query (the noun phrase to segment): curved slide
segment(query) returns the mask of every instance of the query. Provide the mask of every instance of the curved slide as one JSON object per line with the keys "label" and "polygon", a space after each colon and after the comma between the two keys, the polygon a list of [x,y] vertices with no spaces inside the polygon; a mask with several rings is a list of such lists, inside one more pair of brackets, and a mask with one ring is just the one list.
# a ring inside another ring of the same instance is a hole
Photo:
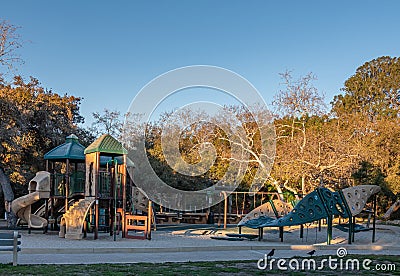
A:
{"label": "curved slide", "polygon": [[39,216],[32,214],[31,213],[31,205],[41,199],[40,194],[40,192],[34,192],[18,198],[16,199],[12,202],[12,209],[15,214],[20,218],[26,222],[27,222],[29,227],[32,228],[43,228],[47,226],[47,220]]}
{"label": "curved slide", "polygon": [[29,228],[42,228],[46,227],[48,223],[46,219],[31,213],[31,205],[43,198],[50,198],[50,173],[43,171],[39,171],[34,178],[30,181],[28,186],[29,194],[23,196],[13,200],[11,207],[14,214],[21,219],[27,222]]}

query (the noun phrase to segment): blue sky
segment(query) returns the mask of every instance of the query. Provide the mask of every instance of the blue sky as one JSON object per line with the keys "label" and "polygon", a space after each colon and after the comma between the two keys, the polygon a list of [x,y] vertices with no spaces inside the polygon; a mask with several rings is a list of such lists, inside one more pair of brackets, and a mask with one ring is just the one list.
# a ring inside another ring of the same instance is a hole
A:
{"label": "blue sky", "polygon": [[[382,55],[399,56],[400,48],[400,1],[284,1],[65,1],[3,1],[0,8],[0,18],[21,27],[20,33],[26,42],[20,53],[26,63],[18,70],[25,78],[31,75],[39,79],[43,86],[61,94],[66,93],[84,98],[80,109],[88,124],[92,121],[91,113],[106,108],[124,113],[128,110],[129,104],[140,89],[159,74],[179,67],[198,64],[224,67],[242,75],[258,89],[267,103],[271,102],[273,95],[283,88],[279,73],[288,70],[293,70],[294,77],[312,72],[317,76],[316,87],[325,94],[328,103],[339,93],[344,81],[355,72],[356,68],[365,62]],[[172,109],[181,104],[178,99],[169,101],[163,108]]]}

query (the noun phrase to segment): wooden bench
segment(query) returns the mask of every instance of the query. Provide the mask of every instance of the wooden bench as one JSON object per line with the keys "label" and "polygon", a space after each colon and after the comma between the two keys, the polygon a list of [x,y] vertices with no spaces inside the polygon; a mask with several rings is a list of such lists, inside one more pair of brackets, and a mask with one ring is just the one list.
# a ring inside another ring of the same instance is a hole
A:
{"label": "wooden bench", "polygon": [[187,223],[194,224],[198,223],[199,224],[206,224],[207,222],[208,214],[206,213],[185,213],[183,214],[182,215],[182,221]]}
{"label": "wooden bench", "polygon": [[181,222],[182,218],[183,217],[179,217],[177,213],[158,213],[156,216],[156,218],[161,225],[161,223],[170,224],[176,224]]}
{"label": "wooden bench", "polygon": [[17,252],[21,250],[19,246],[22,242],[18,239],[22,236],[18,234],[18,231],[14,231],[12,232],[0,232],[0,251],[6,251],[13,252],[13,266],[17,266]]}

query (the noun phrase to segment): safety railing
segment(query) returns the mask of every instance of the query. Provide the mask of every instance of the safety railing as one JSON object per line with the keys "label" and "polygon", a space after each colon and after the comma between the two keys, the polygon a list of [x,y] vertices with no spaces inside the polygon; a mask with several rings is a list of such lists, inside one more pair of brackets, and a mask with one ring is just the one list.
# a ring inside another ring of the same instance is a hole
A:
{"label": "safety railing", "polygon": [[[85,190],[85,173],[81,171],[77,171],[70,174],[69,179],[68,196],[71,196],[77,194],[84,194]],[[60,197],[65,197],[66,193],[66,174],[56,173],[51,175],[52,181],[52,192],[53,196]]]}

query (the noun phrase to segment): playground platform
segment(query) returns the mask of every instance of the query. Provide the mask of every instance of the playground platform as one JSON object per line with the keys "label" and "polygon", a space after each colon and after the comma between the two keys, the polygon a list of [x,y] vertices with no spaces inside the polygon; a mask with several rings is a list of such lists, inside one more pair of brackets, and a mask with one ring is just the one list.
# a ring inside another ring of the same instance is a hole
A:
{"label": "playground platform", "polygon": [[[273,248],[277,249],[274,255],[279,258],[289,258],[295,256],[306,256],[306,252],[315,249],[317,255],[335,255],[338,248],[342,247],[346,248],[349,254],[377,254],[400,255],[400,226],[377,225],[376,242],[371,244],[371,232],[364,232],[356,233],[355,240],[351,245],[347,244],[347,233],[334,229],[332,244],[326,245],[326,227],[319,232],[315,224],[305,228],[303,238],[299,238],[299,227],[286,227],[284,235],[284,242],[279,242],[279,230],[274,228],[265,229],[263,241],[253,240],[232,241],[211,239],[211,235],[223,237],[227,233],[237,233],[238,229],[235,225],[231,225],[226,229],[219,228],[215,225],[180,225],[160,226],[156,231],[152,232],[152,240],[123,239],[118,235],[115,242],[109,233],[99,233],[99,240],[94,240],[92,234],[88,234],[87,238],[80,240],[68,240],[58,237],[58,232],[49,232],[43,235],[41,231],[33,231],[30,235],[26,229],[21,230],[22,249],[18,257],[18,264],[80,264],[103,263],[133,263],[148,262],[153,263],[199,261],[214,261],[257,260],[261,258]],[[10,263],[10,258],[9,254],[0,254],[0,263]],[[253,233],[251,229],[246,229],[244,233]]]}

